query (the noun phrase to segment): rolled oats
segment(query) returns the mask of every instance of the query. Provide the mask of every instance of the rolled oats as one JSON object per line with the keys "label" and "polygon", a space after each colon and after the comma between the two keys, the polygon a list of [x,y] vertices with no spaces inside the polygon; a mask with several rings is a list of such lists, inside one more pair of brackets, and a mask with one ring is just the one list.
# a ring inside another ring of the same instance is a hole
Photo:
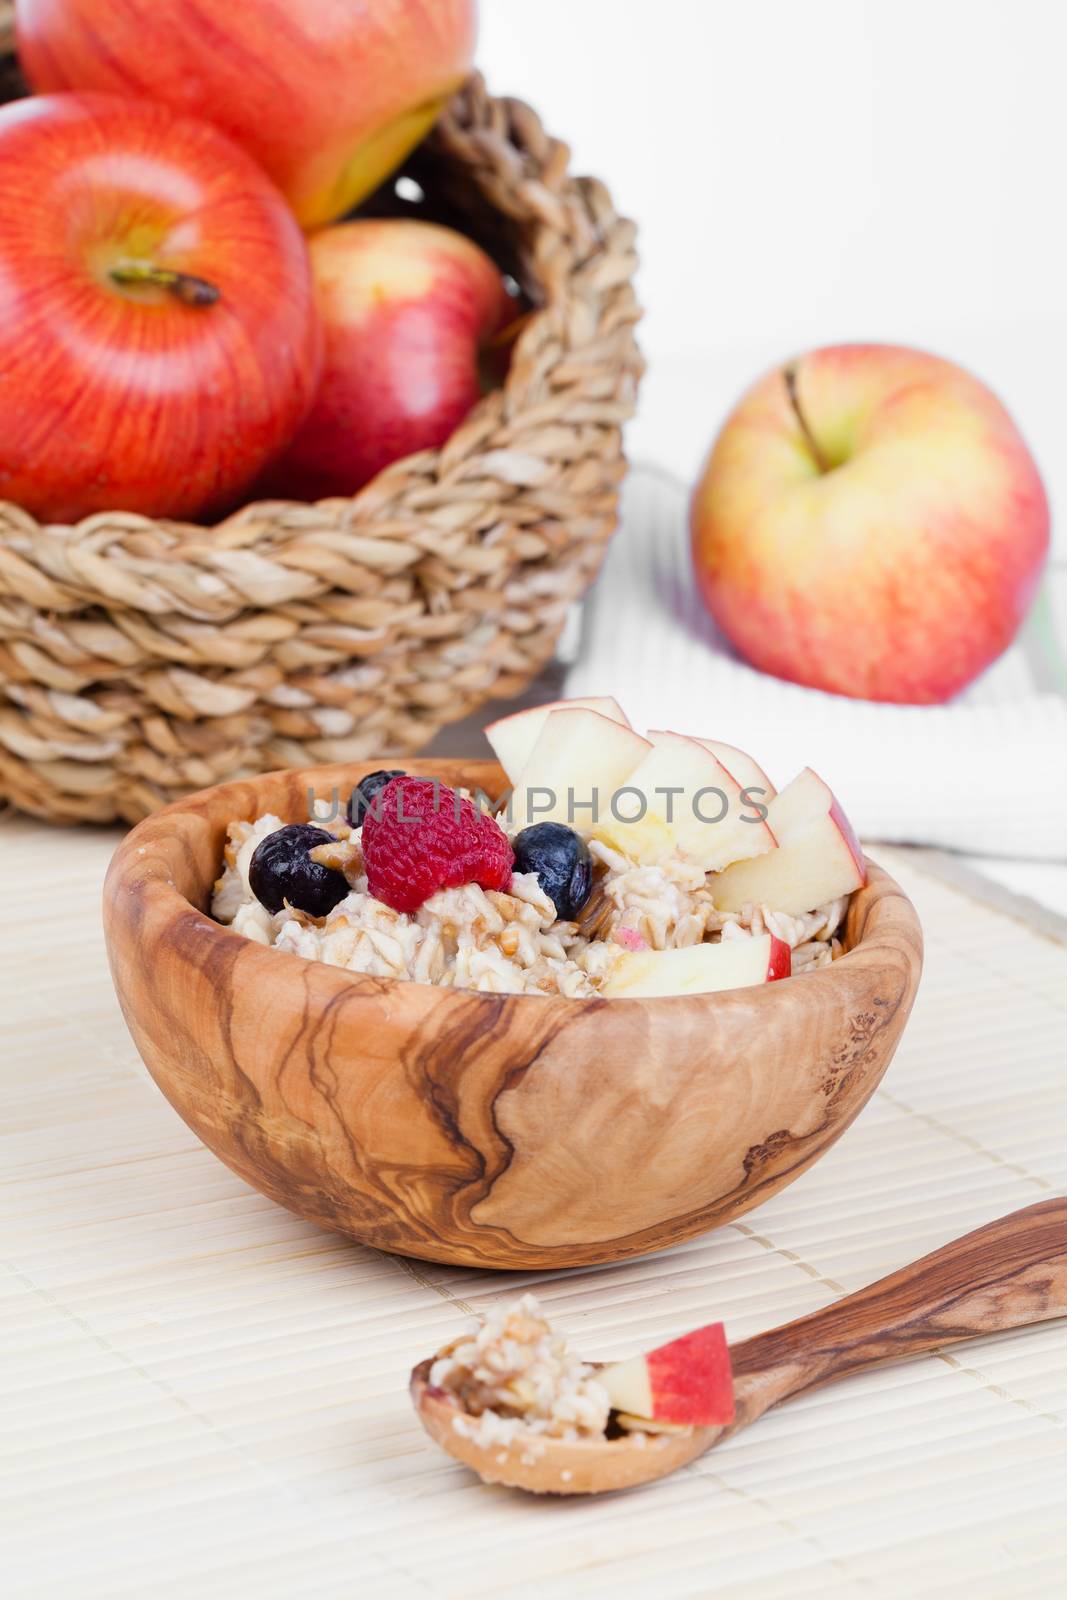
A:
{"label": "rolled oats", "polygon": [[452,1425],[458,1433],[485,1448],[509,1445],[520,1437],[529,1456],[523,1455],[524,1464],[533,1465],[539,1441],[547,1438],[576,1439],[604,1436],[611,1408],[607,1392],[595,1378],[594,1371],[568,1349],[564,1337],[552,1330],[533,1295],[528,1294],[490,1311],[477,1330],[445,1347],[431,1366],[429,1384],[450,1397],[459,1409]]}

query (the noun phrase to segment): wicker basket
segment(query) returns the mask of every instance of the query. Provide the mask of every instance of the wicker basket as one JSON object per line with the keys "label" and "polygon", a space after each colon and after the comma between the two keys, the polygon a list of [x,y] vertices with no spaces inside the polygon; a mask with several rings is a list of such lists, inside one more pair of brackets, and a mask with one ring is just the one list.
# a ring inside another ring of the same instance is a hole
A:
{"label": "wicker basket", "polygon": [[[641,364],[634,337],[634,228],[616,214],[602,184],[567,173],[568,152],[523,103],[491,97],[475,75],[453,101],[435,131],[404,169],[425,196],[423,204],[399,200],[392,185],[373,209],[424,215],[462,227],[515,277],[534,309],[516,344],[505,386],[484,398],[443,448],[398,461],[350,501],[251,504],[211,530],[124,513],[96,514],[75,527],[41,526],[19,508],[0,502],[0,793],[18,807],[56,821],[136,819],[193,788],[272,768],[412,752],[487,698],[515,693],[550,657],[568,606],[595,577],[615,523],[617,494],[625,468],[619,429],[632,410]],[[11,3],[0,0],[0,97],[21,92],[11,49]]]}

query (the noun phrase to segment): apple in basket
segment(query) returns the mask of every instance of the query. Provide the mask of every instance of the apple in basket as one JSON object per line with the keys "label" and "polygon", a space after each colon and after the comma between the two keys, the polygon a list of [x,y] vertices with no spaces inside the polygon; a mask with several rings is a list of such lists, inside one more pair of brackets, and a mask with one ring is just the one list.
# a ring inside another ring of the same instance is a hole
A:
{"label": "apple in basket", "polygon": [[299,427],[315,393],[322,347],[305,242],[281,196],[252,160],[210,126],[142,101],[99,95],[56,95],[18,101],[0,109],[0,321],[0,496],[47,520],[70,521],[99,510],[122,509],[178,518],[198,516],[233,502]]}
{"label": "apple in basket", "polygon": [[20,0],[16,10],[18,57],[36,91],[95,90],[142,96],[211,121],[258,160],[282,190],[305,227],[317,226],[343,215],[380,184],[423,138],[470,68],[476,36],[476,0],[249,0]]}
{"label": "apple in basket", "polygon": [[1010,645],[1035,593],[1049,542],[1049,509],[1038,470],[1010,415],[985,385],[946,360],[895,346],[855,345],[819,349],[767,375],[744,397],[718,436],[693,497],[691,517],[694,564],[704,600],[723,632],[754,666],[794,682],[859,698],[916,703],[941,702],[963,688]]}
{"label": "apple in basket", "polygon": [[425,222],[406,220],[358,220],[321,231],[309,241],[318,308],[326,334],[323,384],[306,422],[282,459],[270,468],[263,492],[306,499],[351,495],[393,460],[444,444],[483,392],[482,372],[492,353],[493,340],[515,316],[515,302],[506,291],[499,269],[476,244],[453,230]]}

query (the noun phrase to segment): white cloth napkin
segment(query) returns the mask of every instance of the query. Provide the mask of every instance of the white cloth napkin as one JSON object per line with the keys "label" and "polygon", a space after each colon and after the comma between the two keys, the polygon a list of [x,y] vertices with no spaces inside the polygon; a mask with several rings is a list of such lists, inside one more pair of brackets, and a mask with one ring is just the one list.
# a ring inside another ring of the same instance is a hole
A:
{"label": "white cloth napkin", "polygon": [[916,843],[992,855],[1067,861],[1067,699],[1039,687],[1040,673],[1020,642],[956,701],[939,707],[893,706],[853,700],[787,684],[747,666],[734,655],[705,612],[691,576],[687,523],[688,495],[680,484],[652,467],[632,471],[624,495],[621,525],[585,609],[577,654],[566,680],[566,695],[613,694],[638,728],[663,728],[721,739],[748,750],[779,787],[804,765],[813,766],[835,791],[859,833],[869,839]]}

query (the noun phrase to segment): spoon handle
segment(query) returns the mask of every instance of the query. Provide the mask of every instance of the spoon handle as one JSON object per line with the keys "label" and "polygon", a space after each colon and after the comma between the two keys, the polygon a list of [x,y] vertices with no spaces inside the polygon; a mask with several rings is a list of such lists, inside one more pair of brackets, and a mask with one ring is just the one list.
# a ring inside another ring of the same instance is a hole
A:
{"label": "spoon handle", "polygon": [[745,1425],[782,1400],[851,1373],[986,1334],[1067,1315],[1067,1198],[1056,1198],[1016,1211],[949,1244],[909,1266],[821,1310],[731,1347],[738,1412],[736,1427]]}

